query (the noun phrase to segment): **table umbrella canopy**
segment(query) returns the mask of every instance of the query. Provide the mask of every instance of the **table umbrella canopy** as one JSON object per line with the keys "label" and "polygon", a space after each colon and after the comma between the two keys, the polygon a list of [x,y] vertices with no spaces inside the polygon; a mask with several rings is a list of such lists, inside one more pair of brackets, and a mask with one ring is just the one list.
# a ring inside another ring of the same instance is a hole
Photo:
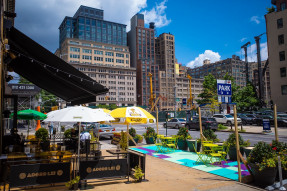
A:
{"label": "table umbrella canopy", "polygon": [[113,118],[114,116],[115,120],[116,121],[111,121],[115,123],[128,124],[140,124],[153,123],[155,122],[155,118],[148,112],[142,108],[138,107],[124,107],[122,108],[118,108],[114,110],[110,113]]}
{"label": "table umbrella canopy", "polygon": [[[47,118],[47,115],[43,113],[39,112],[35,110],[27,109],[29,110],[22,110],[17,112],[17,117],[18,119],[27,120],[43,120]],[[13,118],[13,114],[14,116],[13,112],[10,116],[10,118]]]}
{"label": "table umbrella canopy", "polygon": [[75,107],[70,107],[55,111],[51,112],[47,114],[48,118],[43,121],[48,122],[94,122],[107,121],[114,120],[114,118],[110,115],[102,111],[97,111],[93,109],[87,107],[77,106],[73,106]]}
{"label": "table umbrella canopy", "polygon": [[102,111],[109,114],[112,113],[110,112],[112,111],[104,108],[96,108],[98,109],[93,109],[96,110]]}

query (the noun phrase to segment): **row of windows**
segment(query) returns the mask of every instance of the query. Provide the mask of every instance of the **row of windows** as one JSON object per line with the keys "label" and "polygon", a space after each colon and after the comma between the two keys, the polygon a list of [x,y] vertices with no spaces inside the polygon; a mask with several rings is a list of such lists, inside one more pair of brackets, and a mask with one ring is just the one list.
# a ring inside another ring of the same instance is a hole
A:
{"label": "row of windows", "polygon": [[[120,48],[115,47],[115,48],[108,46],[104,46],[104,47],[101,45],[95,45],[94,43],[93,47],[99,48],[103,48],[109,50],[113,50],[113,49],[117,51],[128,51],[128,49]],[[80,45],[80,44],[79,42],[75,41],[69,41],[69,44],[78,45]],[[92,47],[92,45],[87,43],[82,43],[81,45],[84,46],[88,47]],[[79,52],[78,50],[77,52]]]}

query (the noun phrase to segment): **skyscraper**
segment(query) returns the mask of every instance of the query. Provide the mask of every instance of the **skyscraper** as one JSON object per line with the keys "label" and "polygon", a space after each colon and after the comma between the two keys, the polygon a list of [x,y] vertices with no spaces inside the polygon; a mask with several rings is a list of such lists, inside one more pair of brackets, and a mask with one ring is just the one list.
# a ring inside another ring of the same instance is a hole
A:
{"label": "skyscraper", "polygon": [[131,67],[136,67],[137,73],[137,105],[149,106],[150,90],[150,81],[148,75],[150,72],[152,75],[153,89],[153,93],[158,95],[159,89],[159,68],[156,63],[155,50],[155,36],[154,23],[150,23],[149,28],[145,28],[144,23],[144,14],[135,14],[131,19],[131,29],[128,33],[128,45],[130,49],[131,57]]}
{"label": "skyscraper", "polygon": [[126,25],[108,21],[104,21],[104,10],[88,7],[81,5],[73,17],[66,16],[62,22],[59,28],[60,33],[59,38],[59,47],[66,38],[76,38],[80,40],[84,40],[91,41],[100,42],[109,44],[127,46]]}

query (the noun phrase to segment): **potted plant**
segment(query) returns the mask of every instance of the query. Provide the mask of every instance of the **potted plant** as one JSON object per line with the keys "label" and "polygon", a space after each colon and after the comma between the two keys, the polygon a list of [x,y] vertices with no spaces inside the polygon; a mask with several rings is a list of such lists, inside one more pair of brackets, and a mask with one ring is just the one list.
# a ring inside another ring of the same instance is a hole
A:
{"label": "potted plant", "polygon": [[187,141],[185,140],[190,139],[191,139],[191,137],[189,133],[188,134],[188,129],[185,127],[181,127],[178,132],[176,137],[177,139],[177,143],[178,149],[183,150],[187,150]]}
{"label": "potted plant", "polygon": [[209,141],[211,141],[215,143],[220,141],[217,137],[217,136],[214,132],[214,131],[210,129],[205,129],[207,130],[203,130],[203,134],[205,138]]}
{"label": "potted plant", "polygon": [[[279,155],[280,156],[282,172],[282,177],[283,179],[287,179],[287,143],[280,142],[275,140],[273,140],[271,145],[272,149],[276,152],[277,156]],[[276,180],[279,180],[279,173],[278,171],[276,178]]]}
{"label": "potted plant", "polygon": [[144,177],[144,173],[142,173],[142,169],[138,166],[137,167],[136,165],[135,170],[134,176],[137,182],[141,182],[142,180],[143,175]]}
{"label": "potted plant", "polygon": [[76,176],[75,178],[65,183],[65,186],[69,188],[69,190],[77,190],[78,188],[78,184],[80,180],[80,176]]}
{"label": "potted plant", "polygon": [[[136,143],[138,143],[138,140],[136,136],[136,130],[135,129],[131,127],[129,130],[129,133],[133,138]],[[129,146],[135,146],[134,142],[129,138]]]}
{"label": "potted plant", "polygon": [[147,129],[145,133],[144,132],[143,136],[145,139],[147,144],[154,144],[157,137],[157,134],[156,134],[154,129],[151,127],[147,127]]}
{"label": "potted plant", "polygon": [[35,132],[35,135],[38,140],[42,150],[44,151],[48,151],[50,147],[50,141],[48,139],[48,130],[44,128],[41,128]]}
{"label": "potted plant", "polygon": [[[230,159],[231,160],[236,161],[237,159],[236,142],[236,137],[235,133],[231,133],[226,141],[225,143],[224,141],[224,146],[229,148],[228,154]],[[241,155],[244,155],[244,148],[242,147],[246,147],[250,145],[249,139],[248,141],[244,141],[242,137],[239,135],[238,134],[239,141],[240,151]]]}
{"label": "potted plant", "polygon": [[255,184],[261,187],[265,187],[274,183],[277,171],[277,166],[276,168],[277,162],[277,155],[275,149],[269,144],[262,142],[258,142],[253,149],[247,159],[247,161],[253,173],[255,181]]}
{"label": "potted plant", "polygon": [[122,150],[127,150],[127,146],[128,148],[127,143],[127,137],[125,132],[121,131],[121,137],[119,143]]}
{"label": "potted plant", "polygon": [[138,141],[138,143],[142,143],[143,139],[143,136],[142,136],[138,134],[136,134],[135,139],[139,140]]}

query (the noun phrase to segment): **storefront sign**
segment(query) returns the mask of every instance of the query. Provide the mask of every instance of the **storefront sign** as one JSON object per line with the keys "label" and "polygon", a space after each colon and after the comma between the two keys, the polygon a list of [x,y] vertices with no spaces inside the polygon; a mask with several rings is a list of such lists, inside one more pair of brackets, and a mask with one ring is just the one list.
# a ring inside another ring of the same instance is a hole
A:
{"label": "storefront sign", "polygon": [[81,161],[80,164],[80,175],[81,179],[92,179],[99,178],[112,177],[127,176],[128,172],[127,165],[127,159],[116,159],[112,160],[107,160],[87,161]]}
{"label": "storefront sign", "polygon": [[44,184],[57,183],[66,182],[70,180],[70,163],[54,163],[50,164],[31,164],[15,165],[11,165],[10,175],[9,180],[10,187],[15,187],[28,186]]}
{"label": "storefront sign", "polygon": [[14,95],[25,96],[23,97],[28,96],[32,96],[40,92],[41,90],[42,89],[37,86],[32,84],[11,84],[7,85],[12,89],[12,94]]}

